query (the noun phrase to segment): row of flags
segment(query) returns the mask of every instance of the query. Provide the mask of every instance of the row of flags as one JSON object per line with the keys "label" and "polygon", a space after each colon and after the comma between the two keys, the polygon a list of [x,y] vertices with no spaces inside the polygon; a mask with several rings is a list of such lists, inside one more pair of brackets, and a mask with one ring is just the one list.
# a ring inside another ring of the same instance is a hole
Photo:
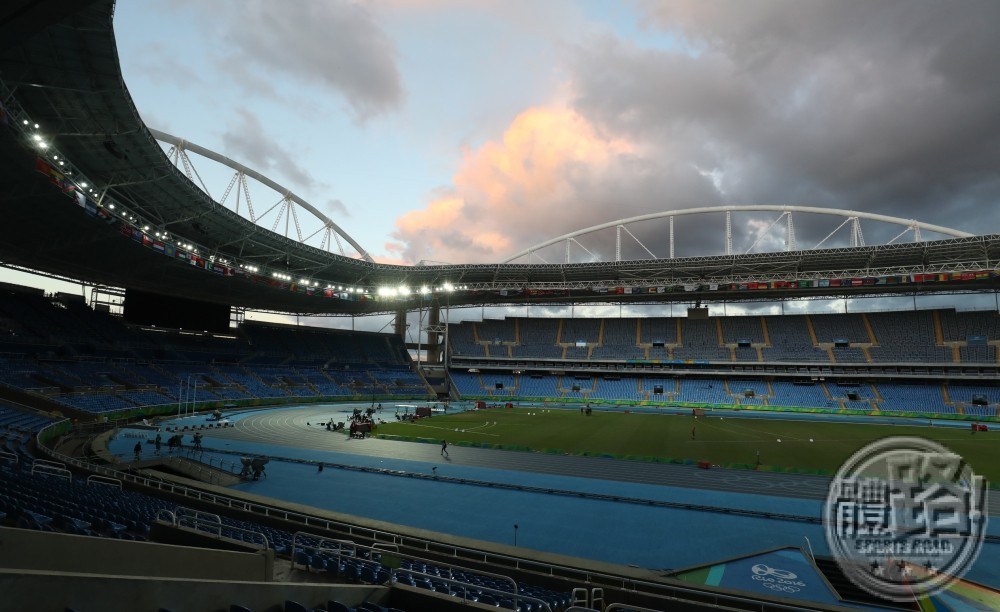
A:
{"label": "row of flags", "polygon": [[[994,270],[979,271],[825,279],[781,280],[740,283],[718,283],[642,286],[592,286],[588,292],[598,295],[641,295],[704,291],[751,291],[802,288],[833,288],[971,281],[999,278],[1000,272]],[[379,299],[375,294],[353,293],[279,279],[248,272],[244,268],[221,263],[200,256],[189,250],[151,236],[127,221],[120,220],[120,233],[135,242],[167,257],[185,262],[190,265],[225,277],[242,276],[272,287],[333,299],[367,301]],[[36,170],[45,176],[89,215],[111,224],[118,220],[110,211],[94,202],[56,167],[42,157],[37,157]],[[471,295],[493,294],[502,297],[568,297],[571,290],[526,288],[470,292]],[[573,290],[574,295],[580,295],[580,290]]]}

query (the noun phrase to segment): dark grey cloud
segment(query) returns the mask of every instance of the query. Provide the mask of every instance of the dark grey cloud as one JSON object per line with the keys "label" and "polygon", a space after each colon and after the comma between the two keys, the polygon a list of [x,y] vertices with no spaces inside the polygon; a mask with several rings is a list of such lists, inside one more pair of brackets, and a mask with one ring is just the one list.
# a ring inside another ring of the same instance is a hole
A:
{"label": "dark grey cloud", "polygon": [[[972,1],[942,3],[919,0],[808,2],[777,0],[750,3],[736,0],[729,2],[641,2],[646,26],[675,34],[680,42],[678,49],[644,49],[611,37],[588,41],[569,54],[576,111],[602,128],[644,144],[655,166],[676,170],[671,180],[626,188],[652,210],[682,208],[682,202],[797,204],[861,210],[916,219],[974,232],[1000,231],[1000,216],[994,207],[1000,195],[1000,80],[991,75],[1000,55],[995,25],[1000,22],[1000,3]],[[801,218],[795,227],[802,242],[818,241],[832,229],[828,221]],[[681,238],[693,244],[718,239],[718,227],[686,230]],[[713,197],[704,195],[703,172],[716,171],[719,189]],[[742,224],[737,242],[753,241]]]}

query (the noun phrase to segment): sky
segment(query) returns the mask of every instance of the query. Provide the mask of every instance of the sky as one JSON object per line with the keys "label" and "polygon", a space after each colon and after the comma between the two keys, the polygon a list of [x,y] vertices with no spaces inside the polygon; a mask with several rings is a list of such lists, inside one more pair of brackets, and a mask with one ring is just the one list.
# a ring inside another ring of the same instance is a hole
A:
{"label": "sky", "polygon": [[[639,0],[616,2],[600,0],[338,0],[278,2],[263,0],[119,0],[114,22],[124,80],[145,123],[232,158],[288,188],[331,218],[381,263],[497,262],[544,240],[616,219],[699,206],[785,204],[850,209],[914,219],[975,233],[1000,233],[1000,80],[993,75],[1000,56],[1000,4],[994,0],[861,0]],[[723,253],[723,218],[678,218],[677,255]],[[734,248],[784,249],[781,232],[764,233],[776,215],[757,213],[734,217]],[[622,257],[666,256],[665,224],[630,225]],[[841,222],[815,216],[795,216],[798,244],[816,244]],[[595,234],[574,247],[573,261],[614,257],[613,235]],[[233,171],[196,158],[196,167],[217,200],[225,190]],[[280,194],[251,187],[257,214],[280,201]],[[901,228],[875,225],[863,228],[869,244],[895,236]],[[260,224],[286,231],[274,208]],[[546,261],[561,261],[564,246],[545,252]],[[300,216],[306,235],[320,222]],[[848,237],[842,230],[827,245],[845,244]]]}

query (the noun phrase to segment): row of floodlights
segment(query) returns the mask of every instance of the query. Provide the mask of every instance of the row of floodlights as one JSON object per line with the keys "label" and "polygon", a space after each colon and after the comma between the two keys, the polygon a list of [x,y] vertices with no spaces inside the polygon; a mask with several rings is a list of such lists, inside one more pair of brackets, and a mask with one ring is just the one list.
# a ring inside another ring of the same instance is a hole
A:
{"label": "row of floodlights", "polygon": [[[397,287],[382,287],[377,290],[378,295],[385,297],[406,297],[416,292],[405,285]],[[428,295],[434,292],[452,292],[458,289],[468,289],[465,285],[457,287],[447,282],[440,286],[432,288],[425,285],[415,291],[421,295]],[[365,293],[364,289],[356,287],[348,287],[328,285],[324,288],[332,290],[345,291],[351,293]],[[41,135],[36,133],[32,137],[38,147],[43,150],[48,149],[48,144]],[[195,255],[199,252],[192,243],[178,242],[176,246],[188,250]],[[279,272],[273,272],[272,277],[279,280],[292,281],[292,276]],[[317,287],[319,282],[303,278],[299,280],[299,285]],[[170,239],[170,235],[165,231],[156,231],[154,235],[157,239],[164,240]],[[259,272],[258,266],[240,264],[240,268],[252,272]],[[91,193],[96,192],[87,182],[80,182],[79,187]],[[37,130],[41,126],[26,119],[22,121],[25,126],[32,126]],[[61,166],[65,166],[65,160],[61,159],[57,154],[51,158]],[[210,260],[225,264],[230,264],[228,260],[211,256]],[[130,221],[136,221],[136,217],[130,213],[126,212],[121,215]],[[107,207],[110,211],[115,209],[115,203],[109,203]],[[150,225],[143,225],[142,230],[149,232]],[[67,171],[67,176],[72,173]]]}

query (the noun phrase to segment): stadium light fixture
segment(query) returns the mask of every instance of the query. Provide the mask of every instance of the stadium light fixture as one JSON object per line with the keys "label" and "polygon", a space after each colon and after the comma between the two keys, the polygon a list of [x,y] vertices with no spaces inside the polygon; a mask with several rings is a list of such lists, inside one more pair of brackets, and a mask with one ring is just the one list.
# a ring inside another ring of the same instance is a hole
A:
{"label": "stadium light fixture", "polygon": [[408,286],[399,286],[398,291],[399,295],[403,296],[407,296],[410,295],[411,291]]}
{"label": "stadium light fixture", "polygon": [[81,188],[87,189],[89,186],[89,184],[87,182],[83,182],[80,184]]}
{"label": "stadium light fixture", "polygon": [[454,290],[454,286],[449,282],[444,282],[443,287],[444,291],[449,292],[455,291]]}
{"label": "stadium light fixture", "polygon": [[37,123],[35,123],[33,127],[36,129],[39,129],[40,127],[41,126]]}
{"label": "stadium light fixture", "polygon": [[420,289],[420,294],[423,295],[427,295],[430,293],[430,289],[426,285],[422,285]]}

